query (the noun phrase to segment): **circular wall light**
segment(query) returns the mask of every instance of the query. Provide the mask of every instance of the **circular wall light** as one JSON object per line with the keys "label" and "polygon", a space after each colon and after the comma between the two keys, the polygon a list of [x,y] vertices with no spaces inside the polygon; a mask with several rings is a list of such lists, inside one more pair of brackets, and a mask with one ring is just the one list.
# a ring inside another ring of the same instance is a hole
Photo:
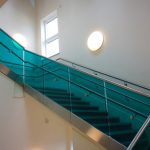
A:
{"label": "circular wall light", "polygon": [[28,42],[26,38],[22,35],[18,33],[17,33],[13,35],[13,39],[15,40],[25,48],[27,48],[28,44]]}
{"label": "circular wall light", "polygon": [[87,44],[88,48],[92,51],[95,51],[101,48],[102,45],[104,40],[103,34],[99,31],[94,31],[96,32],[91,33],[89,37],[88,36]]}

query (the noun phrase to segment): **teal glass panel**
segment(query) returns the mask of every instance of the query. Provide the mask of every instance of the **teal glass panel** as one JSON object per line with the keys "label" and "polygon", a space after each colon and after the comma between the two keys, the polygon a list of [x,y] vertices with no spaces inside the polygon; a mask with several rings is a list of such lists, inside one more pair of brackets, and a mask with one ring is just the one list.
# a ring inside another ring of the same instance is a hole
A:
{"label": "teal glass panel", "polygon": [[110,117],[115,117],[119,119],[119,122],[118,122],[114,124],[109,124],[109,134],[112,138],[116,140],[120,143],[127,147],[133,139],[139,129],[142,125],[144,121],[147,118],[144,118],[141,116],[135,113],[131,110],[119,103],[114,100],[112,100],[107,97],[107,101],[108,117],[108,121]]}
{"label": "teal glass panel", "polygon": [[[123,135],[127,135],[123,138],[124,136],[120,134],[122,136],[120,136],[119,140],[116,138],[120,143],[122,139],[122,144],[125,144],[123,145],[128,146],[132,140],[147,118],[150,112],[149,98],[145,96],[139,95],[141,94],[131,92],[130,90],[124,89],[120,87],[107,82],[106,83],[106,91],[108,102],[108,106],[109,114],[111,114],[115,115],[120,118],[121,123],[125,124],[129,127],[126,128],[126,131],[124,130],[122,131],[127,133]],[[127,138],[126,142],[125,143],[125,138]],[[111,129],[110,127],[110,131],[111,133]],[[114,135],[113,138],[115,138]]]}
{"label": "teal glass panel", "polygon": [[150,113],[150,98],[131,91],[120,87],[112,84],[110,83],[106,83],[107,89],[107,95],[109,98],[114,99],[118,102],[123,104],[141,113],[147,117]]}
{"label": "teal glass panel", "polygon": [[82,72],[78,71],[74,69],[72,69],[70,68],[71,71],[70,72],[72,79],[72,81],[78,84],[78,85],[82,85],[82,86],[86,87],[92,91],[97,92],[101,95],[104,96],[104,82],[101,80],[93,77],[89,75]]}
{"label": "teal glass panel", "polygon": [[9,68],[11,68],[11,70],[15,73],[19,75],[22,75],[23,73],[23,61],[19,58],[11,53],[9,50],[2,45],[0,45],[0,51],[1,49],[0,54],[0,63],[1,63]]}
{"label": "teal glass panel", "polygon": [[[99,123],[95,124],[93,118],[93,125],[90,121],[90,124],[99,129],[108,135],[112,137],[121,143],[126,146],[128,146],[142,125],[148,116],[150,112],[149,98],[120,87],[93,77],[82,72],[80,72],[74,69],[70,69],[71,89],[71,93],[75,92],[77,96],[81,98],[85,101],[89,101],[91,106],[88,111],[89,113],[90,111],[94,111],[93,105],[94,106],[98,107],[98,110],[95,109],[98,115],[99,110],[103,110],[103,112],[107,113],[107,117],[104,119],[107,119],[107,124],[105,121],[105,128],[107,128],[107,130],[106,131],[99,127],[104,124],[103,123],[99,121]],[[77,114],[81,117],[80,118],[84,119],[87,114],[86,112],[84,116],[79,113]],[[80,109],[83,108],[83,110],[87,112],[86,108],[87,107],[79,107]],[[73,106],[72,110],[74,113],[74,108],[77,108]],[[92,118],[96,117],[93,114]],[[112,119],[116,119],[115,121]]]}
{"label": "teal glass panel", "polygon": [[[0,40],[1,46],[5,47],[5,49],[6,49],[10,52],[11,52],[19,58],[23,60],[23,50],[24,48],[14,40],[8,35],[1,30],[0,31]],[[15,61],[14,59],[15,63],[17,60]]]}
{"label": "teal glass panel", "polygon": [[42,61],[44,58],[42,56],[34,54],[34,53],[28,51],[24,51],[24,58],[25,62],[27,62],[36,66],[41,67],[42,67]]}
{"label": "teal glass panel", "polygon": [[132,150],[150,150],[150,122],[149,124],[144,131],[141,137],[140,137],[135,145]]}
{"label": "teal glass panel", "polygon": [[[91,85],[90,87],[91,83],[87,84],[84,84],[84,81],[88,79],[83,79],[82,80],[83,75],[81,72],[81,80],[79,77],[78,79],[79,73],[76,79],[75,74],[75,70],[73,69],[69,69],[70,75],[70,90],[72,95],[71,98],[71,109],[73,113],[88,123],[104,133],[108,135],[109,133],[109,124],[107,108],[106,104],[106,99],[104,95],[104,94],[101,93],[101,89],[98,93],[98,89],[96,92],[94,91],[92,86]],[[119,120],[119,118],[114,117],[110,117],[110,123],[117,123]],[[84,77],[86,78],[86,76]],[[79,82],[78,80],[79,78]],[[102,85],[102,82],[101,83]],[[104,82],[103,83],[104,85]]]}
{"label": "teal glass panel", "polygon": [[[48,73],[44,74],[44,79],[43,86],[44,84],[43,88],[44,87],[42,92],[48,97],[63,107],[64,107],[65,103],[66,104],[70,106],[70,96],[69,85],[69,81],[64,79],[60,76]],[[69,108],[68,108],[69,110],[71,109]]]}

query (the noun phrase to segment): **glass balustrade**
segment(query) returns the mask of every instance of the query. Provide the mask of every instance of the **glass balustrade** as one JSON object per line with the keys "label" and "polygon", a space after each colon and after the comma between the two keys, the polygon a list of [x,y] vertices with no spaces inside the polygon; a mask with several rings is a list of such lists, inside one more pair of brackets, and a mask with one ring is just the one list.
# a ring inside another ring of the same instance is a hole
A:
{"label": "glass balustrade", "polygon": [[101,79],[97,78],[61,64],[49,59],[26,50],[20,45],[5,33],[4,31],[0,30],[0,63],[6,66],[12,72],[17,76],[16,81],[18,80],[22,84],[33,88],[42,94],[46,96],[81,119],[102,132],[107,135],[111,137],[117,141],[125,146],[129,145],[140,128],[143,124],[150,113],[150,98],[146,96],[142,95],[131,90]]}

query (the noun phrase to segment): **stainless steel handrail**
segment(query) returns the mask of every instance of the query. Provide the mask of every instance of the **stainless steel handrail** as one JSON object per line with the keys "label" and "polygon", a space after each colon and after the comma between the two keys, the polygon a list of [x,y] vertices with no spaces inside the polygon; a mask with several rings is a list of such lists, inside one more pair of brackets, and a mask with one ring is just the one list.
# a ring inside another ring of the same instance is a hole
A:
{"label": "stainless steel handrail", "polygon": [[[102,77],[98,77],[97,75],[93,74],[90,73],[85,71],[82,71],[79,69],[71,67],[74,69],[87,74],[88,75],[93,76],[98,79],[100,79],[112,84],[116,85],[120,87],[136,93],[139,94],[141,94],[142,95],[150,98],[150,94],[148,94],[133,88],[134,87],[130,87],[124,84],[124,85],[113,81],[108,79],[106,79]],[[115,77],[110,75],[111,79],[112,78],[117,79],[125,83],[127,83],[139,88],[144,89],[150,92],[150,89],[146,87],[139,85],[136,84],[122,79]],[[104,73],[102,73],[94,70],[92,71],[98,72],[96,73],[102,74],[107,76],[110,76],[108,75]],[[63,58],[59,58],[55,60],[57,60],[57,61]],[[88,71],[88,68],[83,66],[83,68],[87,68]],[[92,70],[92,69],[89,68],[89,70]],[[77,63],[72,63],[75,64]],[[61,64],[63,64],[62,62]],[[82,68],[82,65],[81,66]]]}
{"label": "stainless steel handrail", "polygon": [[55,60],[59,61],[57,60],[62,60],[71,64],[84,68],[88,70],[90,70],[96,73],[97,73],[110,77],[123,82],[126,83],[139,87],[147,90],[150,90],[150,88],[140,85],[134,83],[120,78],[113,76],[109,74],[108,74],[98,71],[95,70],[85,66],[72,62],[63,58],[59,58]]}
{"label": "stainless steel handrail", "polygon": [[[150,106],[150,104],[145,103],[136,99],[124,94],[110,88],[107,87],[105,88],[119,94],[128,98],[135,101],[147,106]],[[70,72],[70,74],[74,74],[74,75],[80,77],[78,78],[82,78],[82,79],[92,83],[96,85],[104,88],[104,86],[95,82],[92,81],[88,79],[83,78],[80,76],[75,74]],[[60,69],[62,68],[59,68],[53,71],[54,72],[60,70],[61,70],[65,72],[67,71]],[[78,70],[73,68],[73,69],[78,71]],[[81,70],[80,72],[82,72]],[[102,81],[104,81],[103,79]]]}
{"label": "stainless steel handrail", "polygon": [[[147,127],[150,123],[150,114],[149,116],[146,120],[141,128],[132,141],[128,147],[127,150],[132,150],[133,148],[136,144],[140,138]],[[143,146],[144,146],[144,145],[143,144]]]}
{"label": "stainless steel handrail", "polygon": [[[147,106],[150,106],[150,105],[147,104],[143,102],[133,98],[125,95],[114,90],[107,88],[105,89],[107,89],[115,92],[127,97],[135,101]],[[18,74],[16,75],[28,77],[32,78],[41,77],[43,74],[41,75],[35,76],[31,76]],[[3,61],[4,63],[8,63],[9,65],[9,63],[15,65],[23,66],[23,65],[12,63],[5,61],[7,62]],[[142,116],[144,115],[140,113],[141,117]],[[48,74],[49,74],[49,72],[45,73]],[[94,83],[98,85],[100,84]],[[94,92],[92,91],[90,90],[90,92]],[[113,101],[111,99],[108,100]],[[100,85],[100,86],[104,87],[101,85]],[[118,103],[119,105],[121,104],[119,103]],[[123,107],[125,106],[123,105],[122,105]],[[133,110],[134,112],[136,111],[134,110]],[[138,112],[139,111],[135,112],[138,113]],[[56,71],[51,71],[54,72]],[[77,85],[79,86],[78,83]],[[130,109],[129,106],[128,108]],[[26,63],[28,63],[27,61]],[[31,67],[30,65],[29,67]],[[144,117],[146,117],[145,115]],[[0,62],[1,62],[1,61],[0,60]],[[27,65],[27,67],[28,67],[28,66]],[[32,66],[32,68],[33,68],[33,67]],[[40,69],[41,69],[41,68],[40,67]],[[58,70],[58,69],[57,68],[57,70]],[[46,74],[44,74],[44,75],[45,75]],[[74,83],[73,82],[73,84],[74,84]]]}

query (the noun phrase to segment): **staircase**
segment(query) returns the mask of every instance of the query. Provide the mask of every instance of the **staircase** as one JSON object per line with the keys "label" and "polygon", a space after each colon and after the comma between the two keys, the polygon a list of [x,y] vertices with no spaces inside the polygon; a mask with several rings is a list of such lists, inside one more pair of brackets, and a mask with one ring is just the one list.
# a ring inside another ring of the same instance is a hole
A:
{"label": "staircase", "polygon": [[148,117],[150,113],[150,97],[134,90],[126,87],[121,86],[118,84],[98,78],[75,69],[56,62],[43,57],[39,55],[33,53],[26,50],[1,29],[0,32],[0,71],[21,85],[28,89],[29,93],[36,97],[40,99],[41,102],[47,105],[55,111],[62,113],[66,113],[70,114],[70,122],[80,130],[88,136],[103,146],[107,149],[126,149],[130,144],[141,127]]}
{"label": "staircase", "polygon": [[[96,105],[93,105],[89,102],[87,102],[83,99],[74,95],[75,94],[71,93],[72,97],[71,96],[71,101],[69,100],[70,98],[70,93],[67,92],[67,91],[60,89],[45,89],[44,92],[42,88],[35,88],[42,93],[45,92],[45,95],[56,102],[57,103],[70,111],[71,111],[72,108],[72,113],[73,113],[81,118],[90,124],[91,124],[96,128],[107,134],[109,134],[109,130],[111,130],[110,135],[112,137],[116,140],[123,144],[123,145],[128,146],[130,142],[133,138],[137,132],[133,130],[131,123],[121,123],[119,117],[115,117],[110,115],[105,111],[101,111]],[[108,124],[109,122],[109,126],[108,128]]]}

